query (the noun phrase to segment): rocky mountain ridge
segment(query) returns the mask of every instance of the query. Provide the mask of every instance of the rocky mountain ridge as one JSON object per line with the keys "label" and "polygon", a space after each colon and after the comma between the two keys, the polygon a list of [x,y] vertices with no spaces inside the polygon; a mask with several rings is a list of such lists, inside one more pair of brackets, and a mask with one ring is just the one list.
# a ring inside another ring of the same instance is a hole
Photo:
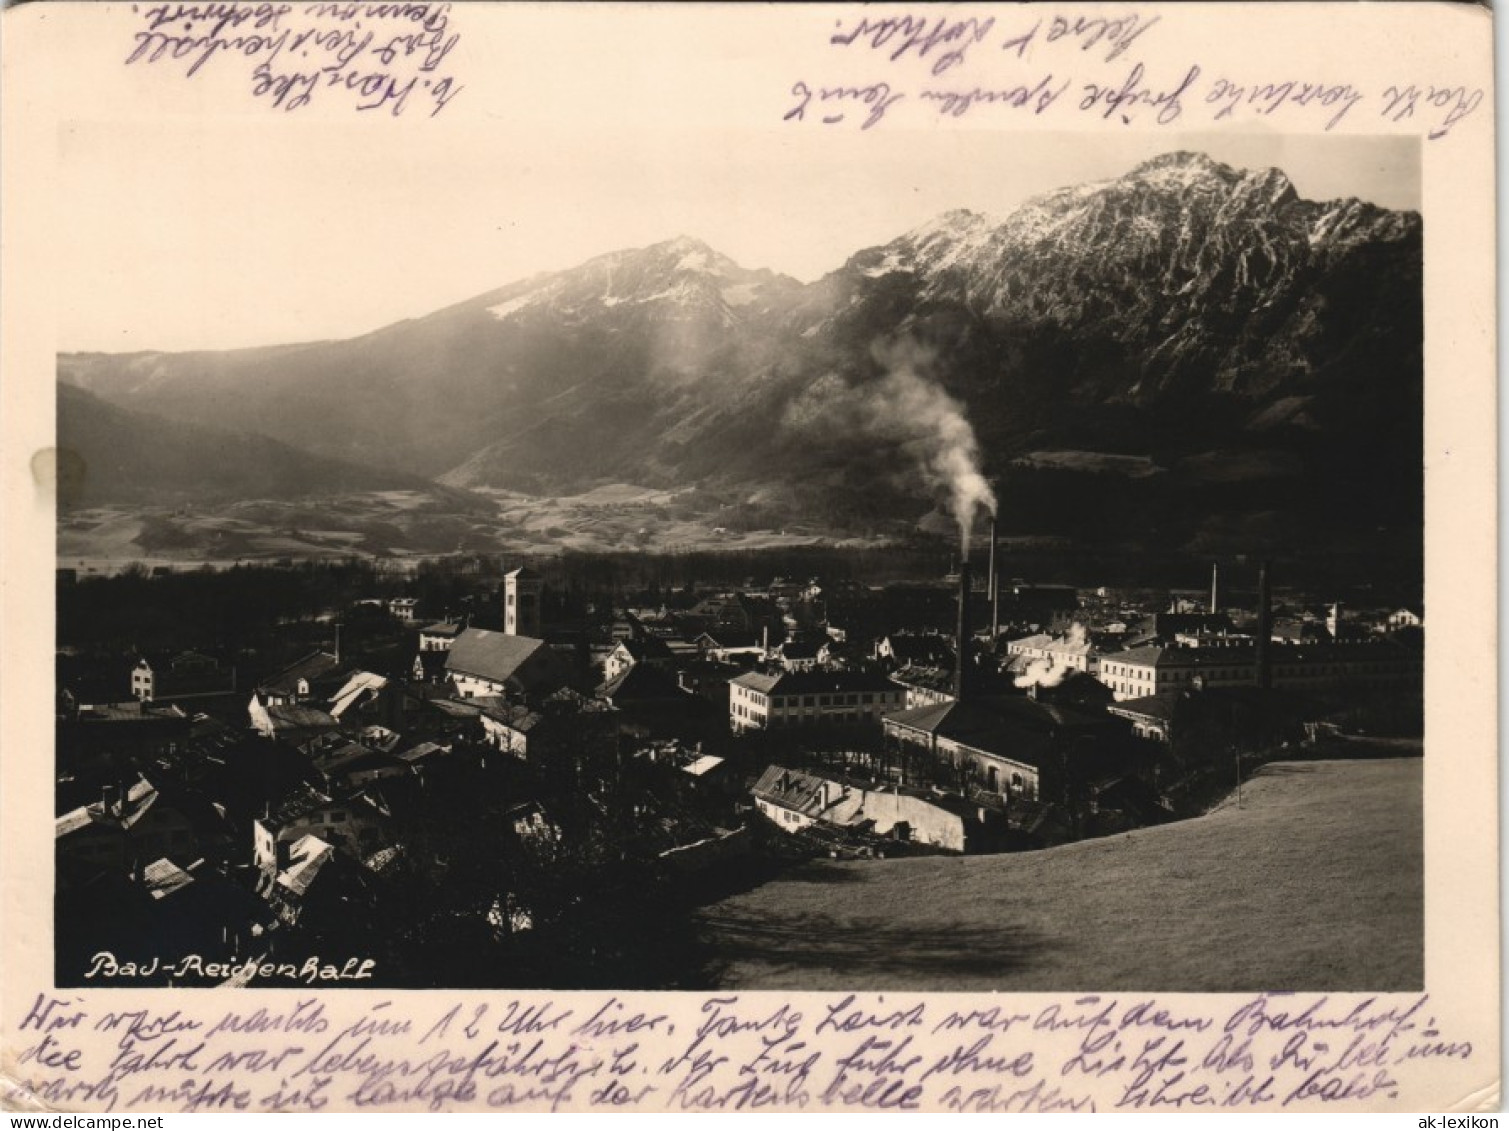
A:
{"label": "rocky mountain ridge", "polygon": [[[1044,193],[1000,221],[967,211],[949,212],[809,284],[743,267],[690,237],[597,257],[572,270],[541,275],[350,341],[218,353],[60,356],[58,377],[131,409],[197,424],[230,424],[333,459],[372,464],[458,486],[560,493],[614,480],[666,487],[711,485],[754,506],[847,527],[916,518],[938,501],[938,487],[919,468],[905,424],[875,421],[875,392],[903,355],[915,378],[936,386],[974,427],[985,472],[1001,486],[1003,520],[1031,533],[1048,526],[1076,536],[1123,537],[1161,523],[1183,544],[1311,536],[1326,524],[1348,536],[1417,536],[1421,519],[1422,281],[1420,217],[1354,200],[1307,202],[1280,170],[1238,171],[1200,154],[1167,153],[1116,179]],[[1152,468],[1129,482],[1116,467]]]}

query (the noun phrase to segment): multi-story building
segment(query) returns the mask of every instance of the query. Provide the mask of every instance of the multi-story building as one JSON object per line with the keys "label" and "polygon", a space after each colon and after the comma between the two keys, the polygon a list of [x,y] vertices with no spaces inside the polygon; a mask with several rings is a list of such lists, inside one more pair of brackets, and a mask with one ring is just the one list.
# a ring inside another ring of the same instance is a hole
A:
{"label": "multi-story building", "polygon": [[[1166,691],[1198,687],[1248,686],[1259,682],[1256,649],[1246,642],[1223,647],[1142,647],[1103,656],[1098,678],[1110,688],[1117,701],[1156,695]],[[1384,686],[1417,681],[1422,671],[1422,653],[1387,641],[1353,644],[1273,645],[1269,652],[1273,688],[1313,688],[1346,683]]]}
{"label": "multi-story building", "polygon": [[448,651],[465,626],[454,621],[446,620],[427,625],[419,630],[419,652],[441,652]]}
{"label": "multi-story building", "polygon": [[1094,674],[1100,658],[1084,630],[1080,629],[1064,635],[1041,633],[1008,642],[1006,649],[1007,655],[1049,661],[1053,666]]}
{"label": "multi-story building", "polygon": [[846,671],[806,671],[769,675],[751,672],[730,680],[729,718],[733,732],[767,729],[790,729],[821,726],[868,725],[879,726],[882,715],[905,706],[905,689],[878,673]]}

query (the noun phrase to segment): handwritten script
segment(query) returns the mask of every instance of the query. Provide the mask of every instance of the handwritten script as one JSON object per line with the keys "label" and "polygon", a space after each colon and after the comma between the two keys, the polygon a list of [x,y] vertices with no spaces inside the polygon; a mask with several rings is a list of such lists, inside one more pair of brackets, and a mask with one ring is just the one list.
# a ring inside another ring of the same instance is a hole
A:
{"label": "handwritten script", "polygon": [[235,67],[245,73],[252,97],[270,108],[290,113],[326,100],[342,100],[358,111],[376,111],[398,116],[416,107],[434,117],[463,89],[449,69],[449,58],[462,37],[452,26],[451,3],[225,3],[132,5],[135,27],[125,64],[179,69],[190,80],[215,67]]}
{"label": "handwritten script", "polygon": [[[1346,75],[1290,72],[1255,62],[1250,73],[1219,73],[1195,59],[1141,59],[1140,52],[1166,32],[1176,13],[1155,14],[1136,9],[1109,15],[1025,10],[996,15],[941,15],[921,8],[913,14],[880,16],[862,12],[835,20],[825,44],[846,67],[842,82],[805,74],[790,85],[784,122],[867,130],[909,115],[908,124],[968,116],[1091,117],[1113,124],[1187,128],[1230,120],[1281,119],[1299,128],[1331,131],[1346,121],[1417,125],[1431,141],[1444,138],[1481,108],[1486,93],[1483,87],[1452,82],[1450,75],[1403,75],[1381,82],[1345,81]],[[854,65],[864,67],[864,78],[854,81]]]}
{"label": "handwritten script", "polygon": [[1035,1004],[1012,998],[956,999],[848,994],[818,998],[728,994],[679,1000],[671,1016],[666,997],[623,995],[516,998],[506,994],[357,1002],[328,995],[198,999],[178,994],[170,1007],[124,1008],[119,1001],[60,991],[38,993],[21,1016],[7,1018],[14,1104],[67,1110],[300,1111],[401,1108],[435,1110],[636,1108],[679,1111],[920,1109],[998,1112],[1352,1107],[1391,1100],[1441,1062],[1471,1060],[1474,1048],[1438,1026],[1428,995],[1228,997],[1214,1013],[1144,996],[1085,996]]}

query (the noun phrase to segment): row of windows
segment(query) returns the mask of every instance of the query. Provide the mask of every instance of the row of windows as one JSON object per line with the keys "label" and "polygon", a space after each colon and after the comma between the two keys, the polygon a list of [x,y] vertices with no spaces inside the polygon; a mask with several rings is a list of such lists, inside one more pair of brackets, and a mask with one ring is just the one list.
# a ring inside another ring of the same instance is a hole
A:
{"label": "row of windows", "polygon": [[855,693],[824,695],[817,696],[811,695],[783,697],[783,705],[788,708],[822,706],[862,705],[883,704],[900,701],[903,692],[898,688],[897,692],[869,693]]}
{"label": "row of windows", "polygon": [[[840,693],[821,695],[801,695],[779,696],[775,704],[776,708],[791,710],[799,708],[869,705],[877,704],[886,705],[901,703],[905,691],[899,687],[893,692]],[[768,697],[751,691],[745,691],[747,698],[756,705],[765,706],[769,705]]]}
{"label": "row of windows", "polygon": [[[1414,670],[1411,664],[1394,662],[1388,663],[1343,665],[1339,664],[1279,665],[1273,669],[1277,677],[1315,679],[1329,676],[1401,674]],[[1166,684],[1191,682],[1198,677],[1207,680],[1252,681],[1256,674],[1255,668],[1249,666],[1237,669],[1189,669],[1165,671],[1162,681]],[[1135,687],[1147,686],[1156,681],[1156,676],[1142,674],[1149,669],[1132,669],[1125,665],[1106,668],[1106,676],[1111,677],[1134,672],[1142,676],[1140,683],[1110,679],[1110,685],[1117,691],[1128,691]]]}
{"label": "row of windows", "polygon": [[773,715],[769,721],[769,725],[774,728],[788,725],[798,726],[805,722],[811,722],[820,718],[825,723],[841,724],[862,723],[874,716],[861,710],[839,710],[820,716],[810,715]]}

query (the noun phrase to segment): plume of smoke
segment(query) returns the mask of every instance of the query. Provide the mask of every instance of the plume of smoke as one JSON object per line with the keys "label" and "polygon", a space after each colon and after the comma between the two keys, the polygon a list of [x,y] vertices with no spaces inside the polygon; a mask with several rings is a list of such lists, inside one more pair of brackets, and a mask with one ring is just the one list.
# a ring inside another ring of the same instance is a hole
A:
{"label": "plume of smoke", "polygon": [[992,489],[979,470],[979,451],[975,433],[961,406],[930,374],[935,359],[933,352],[907,337],[873,347],[872,353],[885,372],[870,407],[875,428],[909,435],[912,452],[929,484],[948,491],[951,511],[960,529],[962,548],[967,555],[975,515],[982,508],[994,515],[997,503]]}
{"label": "plume of smoke", "polygon": [[[1015,686],[1022,688],[1037,686],[1045,688],[1055,687],[1076,669],[1062,655],[1053,654],[1048,657],[1040,657],[1032,659],[1014,681]],[[1064,645],[1070,648],[1081,648],[1087,641],[1087,634],[1083,625],[1075,622],[1063,639]]]}
{"label": "plume of smoke", "polygon": [[928,486],[947,495],[949,510],[959,527],[964,551],[968,551],[974,519],[982,508],[994,515],[997,501],[989,484],[979,470],[979,445],[962,405],[945,390],[933,375],[935,352],[908,338],[874,344],[871,351],[883,374],[878,381],[851,387],[840,375],[830,373],[818,379],[786,408],[786,425],[822,436],[864,435],[877,442],[889,444],[904,453]]}

